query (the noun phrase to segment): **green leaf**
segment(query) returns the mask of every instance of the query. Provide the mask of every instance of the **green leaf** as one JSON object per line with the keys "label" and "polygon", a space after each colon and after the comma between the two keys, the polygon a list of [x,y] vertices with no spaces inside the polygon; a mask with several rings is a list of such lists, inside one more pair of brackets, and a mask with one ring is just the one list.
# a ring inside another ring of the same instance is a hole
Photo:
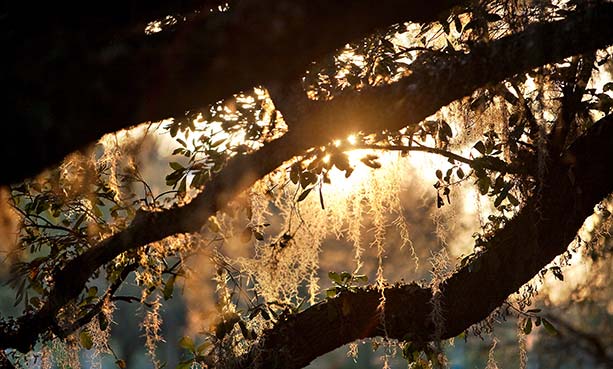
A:
{"label": "green leaf", "polygon": [[180,183],[178,189],[177,189],[179,193],[186,193],[187,183],[186,184],[187,177],[183,177],[183,178]]}
{"label": "green leaf", "polygon": [[104,313],[100,312],[97,316],[100,330],[102,331],[106,331],[106,328],[107,330],[109,324],[109,320],[108,319]]}
{"label": "green leaf", "polygon": [[529,334],[531,333],[532,329],[532,322],[531,318],[528,318],[526,321],[524,326],[523,329],[524,334],[528,335]]}
{"label": "green leaf", "polygon": [[176,278],[176,275],[173,274],[167,281],[165,285],[163,290],[163,294],[164,300],[167,300],[171,298],[173,294],[174,286]]}
{"label": "green leaf", "polygon": [[175,170],[176,171],[184,170],[185,169],[180,163],[176,162],[170,162],[169,164],[171,168]]}
{"label": "green leaf", "polygon": [[93,341],[91,336],[88,331],[84,330],[82,330],[79,335],[79,337],[80,343],[82,347],[88,350],[92,348],[93,346]]}
{"label": "green leaf", "polygon": [[331,271],[328,274],[329,279],[338,284],[342,283],[341,282],[341,277],[338,273]]}
{"label": "green leaf", "polygon": [[542,322],[548,334],[554,336],[559,334],[558,330],[546,319],[544,318],[542,318]]}
{"label": "green leaf", "polygon": [[335,287],[330,288],[326,289],[326,297],[328,298],[332,298],[336,296],[337,294],[337,288]]}
{"label": "green leaf", "polygon": [[341,280],[342,283],[345,284],[349,282],[351,280],[352,276],[349,272],[343,271],[340,276]]}
{"label": "green leaf", "polygon": [[179,341],[179,346],[192,352],[195,352],[195,346],[192,338],[188,336],[183,336]]}

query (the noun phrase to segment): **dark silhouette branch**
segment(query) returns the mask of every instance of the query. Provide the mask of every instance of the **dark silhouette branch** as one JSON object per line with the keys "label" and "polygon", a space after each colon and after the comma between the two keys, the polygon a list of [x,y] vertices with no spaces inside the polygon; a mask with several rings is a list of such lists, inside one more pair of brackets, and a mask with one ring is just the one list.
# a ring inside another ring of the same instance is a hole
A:
{"label": "dark silhouette branch", "polygon": [[[283,0],[241,0],[229,11],[195,18],[172,27],[167,31],[147,36],[144,32],[115,35],[91,35],[89,28],[79,28],[80,22],[74,10],[60,16],[71,18],[78,24],[67,30],[41,27],[40,33],[23,42],[24,37],[10,29],[0,37],[8,57],[2,59],[3,73],[0,77],[0,84],[7,93],[0,103],[5,137],[9,137],[0,148],[0,156],[14,158],[0,176],[0,185],[10,184],[36,174],[46,167],[59,161],[67,154],[81,148],[105,134],[143,122],[183,116],[189,110],[203,107],[244,90],[275,81],[292,80],[303,74],[310,63],[354,40],[367,35],[380,28],[402,21],[431,22],[461,0],[384,0],[295,1]],[[127,21],[138,11],[114,1],[109,5],[99,5],[103,10],[99,20],[95,13],[79,9],[93,22],[95,31],[114,27],[112,11],[116,7],[120,22]],[[8,14],[11,21],[20,22],[19,9]],[[54,18],[58,14],[41,12],[40,17]],[[190,4],[197,6],[199,2],[194,0]],[[155,6],[163,6],[157,0]]]}

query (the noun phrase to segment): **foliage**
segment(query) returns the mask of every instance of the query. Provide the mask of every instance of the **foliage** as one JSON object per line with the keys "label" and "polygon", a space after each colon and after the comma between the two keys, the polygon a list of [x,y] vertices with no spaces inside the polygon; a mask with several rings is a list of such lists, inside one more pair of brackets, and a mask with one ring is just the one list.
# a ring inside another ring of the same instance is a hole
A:
{"label": "foliage", "polygon": [[[462,2],[430,22],[396,24],[349,43],[312,63],[298,80],[298,96],[275,85],[255,87],[182,116],[105,136],[95,145],[67,157],[59,166],[10,187],[9,203],[19,222],[10,283],[15,292],[14,304],[26,316],[51,311],[51,323],[35,341],[46,348],[59,344],[69,351],[77,344],[85,351],[111,352],[118,368],[128,364],[97,338],[110,332],[112,304],[133,303],[142,306],[146,348],[155,367],[164,367],[156,355],[162,325],[161,304],[184,293],[186,301],[200,301],[194,309],[201,315],[178,344],[184,351],[177,368],[239,367],[260,359],[266,345],[294,339],[282,336],[308,312],[325,310],[328,324],[361,338],[383,336],[386,345],[395,346],[411,368],[444,367],[444,338],[449,338],[443,299],[447,282],[454,276],[487,268],[481,257],[500,248],[500,236],[525,209],[540,209],[549,176],[561,161],[569,165],[566,176],[575,184],[574,158],[566,156],[578,139],[587,135],[599,119],[612,113],[611,49],[594,50],[509,76],[502,82],[495,80],[417,123],[397,129],[377,126],[330,140],[320,128],[296,127],[296,116],[309,116],[312,103],[331,104],[348,96],[362,96],[399,83],[420,71],[433,71],[506,36],[521,33],[536,23],[572,18],[589,3],[498,1]],[[531,308],[547,274],[565,283],[565,269],[573,255],[590,255],[595,263],[607,256],[610,201],[601,202],[591,223],[590,243],[577,236],[571,248],[550,265],[537,265],[541,272],[481,323],[463,328],[462,336],[491,334],[494,320],[517,318],[520,352],[527,336],[538,326],[554,337],[564,331],[542,308]],[[390,293],[403,288],[412,291],[427,290],[428,319],[420,331],[394,337],[387,319],[401,319],[387,314]],[[258,168],[266,159],[250,159],[291,135],[294,128],[310,143],[320,135],[326,144],[306,145],[261,174]],[[353,333],[343,325],[353,319],[365,319],[349,301],[376,295],[376,318],[369,333]],[[450,229],[461,213],[465,196],[472,196],[477,208],[471,230],[473,244],[463,248],[450,245],[461,238],[460,231]],[[147,241],[140,247],[125,246],[91,274],[80,276],[77,262],[95,255],[117,239],[125,243]],[[212,215],[191,234],[184,234],[182,212],[208,193]],[[420,171],[428,187],[422,206],[402,190],[408,172]],[[432,276],[421,284],[405,284],[403,278],[418,279],[427,276],[418,258],[440,252],[454,256],[448,261],[432,256]],[[446,221],[429,226],[435,235],[415,248],[413,232],[429,216]],[[56,308],[63,284],[83,277],[86,285]],[[354,258],[327,259],[326,247],[352,246]],[[163,156],[163,176],[147,158],[152,151],[173,145]],[[124,295],[122,287],[133,273],[140,292]],[[16,365],[29,359],[15,350],[4,350]],[[161,34],[191,17],[166,19]],[[420,163],[420,154],[440,157],[431,165]],[[240,195],[233,194],[240,181],[253,184]],[[413,272],[406,269],[407,256],[417,261]],[[323,272],[325,263],[333,263],[339,272]],[[487,366],[495,367],[493,344]],[[123,232],[138,227],[132,239]],[[53,358],[58,365],[65,365],[57,353]],[[381,93],[392,104],[403,104]],[[75,274],[59,278],[67,269]],[[235,10],[228,4],[222,13]],[[518,274],[529,268],[520,264]]]}

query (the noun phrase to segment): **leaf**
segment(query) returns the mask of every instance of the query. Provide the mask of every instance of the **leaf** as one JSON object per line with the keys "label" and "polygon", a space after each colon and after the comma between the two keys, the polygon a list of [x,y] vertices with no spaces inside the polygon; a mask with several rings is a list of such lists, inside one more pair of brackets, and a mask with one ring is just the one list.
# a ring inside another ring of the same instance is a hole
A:
{"label": "leaf", "polygon": [[344,271],[342,272],[341,272],[340,276],[342,284],[346,284],[351,280],[352,276],[349,272]]}
{"label": "leaf", "polygon": [[526,321],[524,326],[523,329],[524,334],[528,335],[529,334],[531,333],[532,329],[532,321],[529,317]]}
{"label": "leaf", "polygon": [[98,319],[99,327],[101,331],[106,331],[106,328],[107,330],[109,324],[109,320],[108,319],[104,313],[101,312],[97,315]]}
{"label": "leaf", "polygon": [[459,16],[456,16],[454,20],[454,25],[457,32],[460,33],[462,32],[462,24],[460,19]]}
{"label": "leaf", "polygon": [[307,189],[301,193],[297,200],[297,202],[300,202],[304,200],[308,195],[312,189],[313,188],[308,188],[310,189]]}
{"label": "leaf", "polygon": [[170,161],[169,166],[176,171],[180,171],[185,169],[180,163],[176,162],[171,162]]}
{"label": "leaf", "polygon": [[330,288],[326,289],[326,297],[328,298],[332,298],[336,296],[337,294],[337,288],[335,287]]}
{"label": "leaf", "polygon": [[328,274],[329,279],[338,284],[341,284],[341,277],[338,273],[331,271]]}
{"label": "leaf", "polygon": [[502,18],[500,15],[493,13],[489,13],[485,15],[487,16],[485,17],[488,22],[493,22],[502,20]]}
{"label": "leaf", "polygon": [[482,141],[478,141],[473,147],[479,152],[483,155],[485,155],[486,149],[484,143]]}
{"label": "leaf", "polygon": [[441,170],[439,168],[437,171],[436,169],[436,174],[437,178],[442,179],[442,177],[443,175]]}
{"label": "leaf", "polygon": [[183,336],[179,341],[179,346],[192,352],[195,352],[195,346],[192,338],[188,336]]}
{"label": "leaf", "polygon": [[559,334],[558,330],[546,319],[544,318],[542,318],[542,322],[548,334],[554,336]]}
{"label": "leaf", "polygon": [[183,194],[186,192],[187,186],[187,176],[185,176],[181,181],[177,190],[179,191],[177,192]]}
{"label": "leaf", "polygon": [[224,139],[220,139],[210,144],[210,147],[213,148],[217,147],[218,146],[225,141],[226,141],[226,138],[222,138]]}
{"label": "leaf", "polygon": [[463,179],[465,175],[462,169],[458,167],[457,172],[456,170],[456,175],[457,175],[459,179]]}
{"label": "leaf", "polygon": [[361,162],[370,167],[374,169],[378,169],[381,168],[381,164],[377,161],[376,160],[377,158],[378,157],[369,155],[370,156],[360,159]]}
{"label": "leaf", "polygon": [[82,347],[88,350],[92,348],[93,346],[93,341],[91,336],[88,331],[84,330],[82,330],[79,335],[79,340]]}
{"label": "leaf", "polygon": [[317,176],[313,173],[306,171],[300,174],[300,184],[302,188],[306,188],[309,184],[315,184],[317,180]]}
{"label": "leaf", "polygon": [[171,277],[167,280],[163,290],[163,296],[164,300],[167,300],[171,298],[173,294],[175,281],[176,279],[176,275],[172,274]]}
{"label": "leaf", "polygon": [[560,267],[556,266],[552,267],[550,269],[556,278],[561,281],[564,281],[564,277]]}
{"label": "leaf", "polygon": [[518,206],[519,204],[519,200],[513,195],[509,193],[507,196],[507,198],[512,205],[514,206]]}
{"label": "leaf", "polygon": [[296,184],[299,182],[300,178],[300,166],[296,164],[295,164],[291,166],[290,171],[290,179],[292,183]]}
{"label": "leaf", "polygon": [[506,193],[502,192],[496,198],[494,202],[494,207],[498,207],[506,197]]}
{"label": "leaf", "polygon": [[491,184],[491,180],[489,176],[485,175],[482,175],[478,180],[478,185],[480,193],[483,195],[487,194],[488,191]]}
{"label": "leaf", "polygon": [[449,124],[445,121],[443,119],[440,124],[439,133],[439,137],[448,138],[453,137],[453,133],[451,128]]}

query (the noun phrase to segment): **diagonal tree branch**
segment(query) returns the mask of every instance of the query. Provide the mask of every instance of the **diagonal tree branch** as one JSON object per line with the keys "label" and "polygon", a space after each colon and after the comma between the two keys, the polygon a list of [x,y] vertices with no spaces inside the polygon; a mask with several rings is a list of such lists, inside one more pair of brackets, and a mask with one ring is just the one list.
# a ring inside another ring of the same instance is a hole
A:
{"label": "diagonal tree branch", "polygon": [[[0,156],[13,158],[10,169],[1,173],[0,184],[9,184],[36,174],[49,165],[58,162],[67,154],[91,142],[105,134],[143,122],[183,116],[187,110],[205,106],[244,90],[273,81],[298,78],[312,62],[351,41],[371,33],[379,28],[403,21],[429,22],[437,19],[440,13],[462,2],[458,0],[384,0],[295,1],[285,0],[241,0],[230,11],[182,22],[169,30],[148,36],[140,34],[93,38],[86,29],[81,32],[42,30],[38,42],[24,42],[19,32],[12,37],[1,38],[12,59],[1,59],[3,72],[0,76],[0,84],[7,94],[0,102],[5,137],[12,137],[0,147]],[[112,17],[98,22],[96,28],[113,27]],[[120,18],[131,12],[126,8]]]}
{"label": "diagonal tree branch", "polygon": [[[613,190],[613,173],[609,169],[609,158],[613,157],[613,114],[600,121],[573,145],[563,158],[553,165],[543,183],[542,197],[534,196],[515,218],[488,240],[485,252],[469,265],[462,268],[441,284],[441,292],[434,297],[432,289],[413,284],[388,287],[382,292],[372,288],[351,292],[343,292],[339,296],[313,306],[280,322],[263,336],[263,341],[242,359],[242,368],[302,368],[319,356],[355,340],[368,337],[383,336],[394,339],[421,342],[454,337],[485,318],[554,258],[565,251],[586,218],[593,213],[593,207]],[[434,302],[440,305],[444,326],[436,327],[432,319]],[[385,300],[383,316],[379,308],[383,293]]]}
{"label": "diagonal tree branch", "polygon": [[[408,124],[416,124],[443,106],[470,93],[476,88],[490,82],[496,82],[539,65],[559,60],[564,57],[603,47],[613,42],[613,4],[605,4],[588,13],[577,14],[566,20],[531,26],[525,31],[476,48],[470,54],[437,59],[434,66],[429,59],[416,64],[412,74],[398,83],[347,95],[327,102],[310,102],[303,116],[295,117],[289,133],[252,154],[234,157],[219,175],[206,184],[204,192],[187,205],[153,213],[140,212],[129,227],[102,242],[71,261],[55,275],[55,285],[41,310],[8,323],[0,324],[0,348],[15,348],[25,352],[34,344],[38,336],[52,325],[55,313],[83,290],[86,282],[97,269],[120,254],[177,233],[197,231],[204,222],[232,198],[284,162],[301,153],[307,148],[323,144],[334,138],[356,131],[374,132],[386,129],[397,129]],[[550,36],[554,41],[544,46],[544,53],[532,53],[535,42]],[[475,314],[460,321],[473,320],[485,317],[492,308],[467,312]],[[464,273],[449,281],[449,285],[471,284],[463,279]],[[534,218],[523,224],[531,230],[534,226]],[[512,266],[514,259],[507,255],[504,263]],[[535,274],[542,264],[537,262],[532,265]],[[501,299],[512,292],[501,289]],[[455,301],[452,288],[449,293],[451,303]],[[552,258],[555,254],[545,256]]]}

